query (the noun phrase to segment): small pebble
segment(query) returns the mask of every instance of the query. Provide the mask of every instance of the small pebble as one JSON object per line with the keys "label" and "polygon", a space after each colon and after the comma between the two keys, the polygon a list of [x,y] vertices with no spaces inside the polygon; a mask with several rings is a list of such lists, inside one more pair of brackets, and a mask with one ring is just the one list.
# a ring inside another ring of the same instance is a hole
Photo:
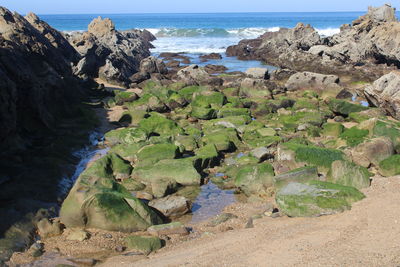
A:
{"label": "small pebble", "polygon": [[126,250],[126,247],[122,246],[118,246],[114,249],[118,252],[122,252]]}
{"label": "small pebble", "polygon": [[254,228],[253,219],[254,218],[249,218],[245,226],[246,229],[253,228]]}

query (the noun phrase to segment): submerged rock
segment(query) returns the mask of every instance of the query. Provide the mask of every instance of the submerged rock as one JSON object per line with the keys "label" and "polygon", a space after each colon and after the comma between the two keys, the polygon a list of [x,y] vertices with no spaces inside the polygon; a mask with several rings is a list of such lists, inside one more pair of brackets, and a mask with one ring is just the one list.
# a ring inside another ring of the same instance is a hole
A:
{"label": "submerged rock", "polygon": [[315,181],[311,181],[307,183],[290,183],[277,192],[276,201],[279,207],[279,210],[291,217],[310,217],[334,214],[342,212],[351,208],[351,204],[357,201],[361,200],[365,197],[361,192],[354,188],[325,182]]}

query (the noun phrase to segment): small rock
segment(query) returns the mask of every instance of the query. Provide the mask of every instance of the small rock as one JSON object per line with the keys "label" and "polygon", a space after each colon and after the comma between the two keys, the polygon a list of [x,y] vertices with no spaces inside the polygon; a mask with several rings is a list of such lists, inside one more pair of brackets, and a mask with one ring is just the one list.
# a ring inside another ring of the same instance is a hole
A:
{"label": "small rock", "polygon": [[187,229],[182,223],[178,222],[174,222],[172,223],[160,225],[155,225],[148,228],[147,230],[150,234],[154,236],[169,235],[188,235],[189,233]]}
{"label": "small rock", "polygon": [[103,235],[103,237],[109,239],[113,238],[113,236],[109,233],[107,233]]}
{"label": "small rock", "polygon": [[341,116],[335,116],[334,119],[335,122],[344,122],[345,120],[345,118]]}
{"label": "small rock", "polygon": [[149,193],[141,191],[140,192],[136,192],[135,197],[141,199],[148,200],[150,201],[154,199],[153,195]]}
{"label": "small rock", "polygon": [[258,147],[260,148],[253,149],[250,153],[252,156],[260,160],[261,161],[267,159],[270,154],[270,152],[268,148],[266,147]]}
{"label": "small rock", "polygon": [[67,240],[72,241],[79,241],[81,242],[89,238],[90,237],[89,233],[81,229],[73,229],[69,235],[68,234]]}
{"label": "small rock", "polygon": [[162,213],[167,217],[178,217],[183,215],[187,213],[191,210],[191,202],[186,198],[182,196],[167,196],[167,197],[150,201],[148,205],[156,209]]}
{"label": "small rock", "polygon": [[250,228],[254,228],[253,219],[254,218],[249,218],[245,226],[246,229]]}
{"label": "small rock", "polygon": [[126,242],[128,248],[131,249],[137,250],[147,255],[154,251],[158,250],[158,249],[162,248],[163,244],[162,245],[162,240],[157,237],[134,236],[133,236],[130,236],[125,238],[125,242]]}
{"label": "small rock", "polygon": [[264,68],[250,68],[246,71],[246,75],[250,77],[250,78],[261,79],[267,79],[269,78],[268,69]]}
{"label": "small rock", "polygon": [[120,252],[122,252],[126,250],[126,247],[122,246],[117,246],[115,249],[115,251]]}
{"label": "small rock", "polygon": [[229,213],[222,213],[214,218],[207,226],[214,227],[227,221],[231,219],[238,218],[236,215]]}
{"label": "small rock", "polygon": [[41,220],[37,223],[37,224],[39,235],[43,238],[45,238],[53,236],[57,236],[62,234],[62,230],[63,228],[59,220],[50,221],[49,219],[45,218]]}
{"label": "small rock", "polygon": [[36,242],[29,248],[28,252],[31,256],[37,258],[35,257],[40,257],[44,252],[44,244],[40,242]]}

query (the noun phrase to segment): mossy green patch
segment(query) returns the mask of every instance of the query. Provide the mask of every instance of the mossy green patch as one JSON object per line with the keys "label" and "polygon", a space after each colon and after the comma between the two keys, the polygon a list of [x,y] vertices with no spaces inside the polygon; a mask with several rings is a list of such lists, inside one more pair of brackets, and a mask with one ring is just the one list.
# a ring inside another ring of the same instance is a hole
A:
{"label": "mossy green patch", "polygon": [[178,126],[174,121],[168,119],[164,116],[160,114],[153,112],[151,114],[150,112],[150,117],[142,120],[139,124],[140,129],[141,129],[148,135],[154,134],[174,136],[179,134],[183,134],[183,129]]}
{"label": "mossy green patch", "polygon": [[384,160],[379,163],[379,171],[382,175],[387,177],[391,176],[400,175],[400,155],[394,155]]}
{"label": "mossy green patch", "polygon": [[343,133],[344,129],[345,129],[343,125],[339,123],[325,123],[323,127],[322,134],[325,136],[338,137]]}
{"label": "mossy green patch", "polygon": [[351,204],[357,201],[362,200],[365,196],[359,191],[356,188],[318,181],[310,181],[306,183],[290,183],[277,192],[276,197],[276,201],[281,211],[291,217],[308,217],[326,215],[342,212],[351,208]]}
{"label": "mossy green patch", "polygon": [[372,175],[367,168],[357,165],[351,162],[345,161],[336,161],[332,163],[332,167],[327,176],[329,182],[331,182],[346,186],[351,186],[360,189],[366,188],[370,186],[370,178]]}
{"label": "mossy green patch", "polygon": [[178,157],[180,153],[179,154],[179,149],[176,145],[172,144],[168,144],[163,143],[159,144],[149,145],[144,147],[139,150],[136,156],[137,158],[137,166],[147,166],[152,165],[164,159],[173,159]]}
{"label": "mossy green patch", "polygon": [[250,165],[244,166],[239,169],[237,175],[235,179],[235,185],[241,189],[248,197],[253,194],[257,194],[263,196],[268,196],[267,190],[273,186],[273,182],[274,172],[272,165],[268,163],[260,163],[262,164]]}
{"label": "mossy green patch", "polygon": [[339,114],[346,116],[348,116],[350,113],[363,111],[368,109],[369,108],[358,104],[353,104],[344,100],[334,99],[330,99],[328,105],[331,110],[336,113]]}
{"label": "mossy green patch", "polygon": [[357,127],[353,127],[349,129],[346,129],[339,137],[345,140],[346,140],[348,146],[354,147],[362,143],[369,134],[369,131],[367,130],[358,129]]}
{"label": "mossy green patch", "polygon": [[138,250],[146,255],[150,254],[150,253],[162,248],[163,245],[162,240],[157,237],[139,236],[129,236],[124,239],[127,247],[130,249]]}

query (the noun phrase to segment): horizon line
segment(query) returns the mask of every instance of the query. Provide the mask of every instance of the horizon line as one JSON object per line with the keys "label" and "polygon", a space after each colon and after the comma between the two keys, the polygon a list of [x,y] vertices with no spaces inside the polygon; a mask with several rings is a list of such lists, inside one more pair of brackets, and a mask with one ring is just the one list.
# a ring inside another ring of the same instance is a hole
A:
{"label": "horizon line", "polygon": [[[262,12],[256,11],[238,12],[240,11],[222,12],[146,12],[134,13],[136,12],[129,13],[123,12],[125,13],[100,13],[102,12],[96,13],[38,13],[32,12],[39,16],[44,15],[145,15],[156,14],[154,15],[163,14],[244,14],[249,13],[253,14],[274,13],[367,13],[367,9],[362,11],[268,11]],[[395,13],[400,12],[400,11],[395,11],[397,12]],[[25,15],[27,14],[22,14]]]}

